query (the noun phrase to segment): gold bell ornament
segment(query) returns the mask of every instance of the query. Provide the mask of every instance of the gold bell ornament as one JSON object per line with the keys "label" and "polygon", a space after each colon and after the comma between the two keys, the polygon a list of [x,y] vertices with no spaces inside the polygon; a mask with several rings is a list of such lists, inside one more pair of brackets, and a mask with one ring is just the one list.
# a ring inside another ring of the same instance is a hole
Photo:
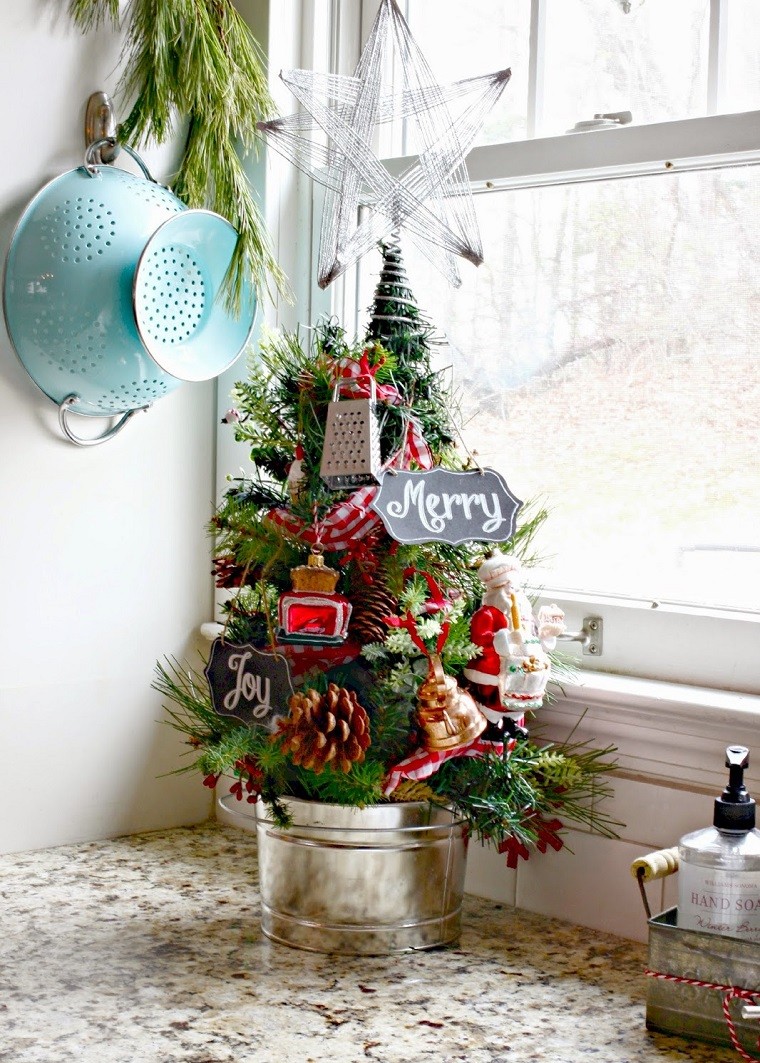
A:
{"label": "gold bell ornament", "polygon": [[418,691],[417,717],[425,748],[432,750],[448,750],[474,741],[486,728],[487,722],[471,695],[459,687],[454,678],[444,673],[440,658],[436,653],[429,656],[428,675]]}
{"label": "gold bell ornament", "polygon": [[378,481],[381,462],[379,428],[376,409],[377,401],[375,379],[370,375],[370,398],[340,399],[340,389],[345,380],[336,383],[327,411],[324,445],[319,475],[332,490],[349,489]]}

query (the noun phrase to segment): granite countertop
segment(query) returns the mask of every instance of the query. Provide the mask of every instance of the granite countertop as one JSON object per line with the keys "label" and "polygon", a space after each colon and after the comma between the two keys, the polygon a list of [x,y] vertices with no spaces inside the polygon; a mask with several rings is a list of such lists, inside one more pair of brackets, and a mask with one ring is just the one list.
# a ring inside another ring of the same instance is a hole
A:
{"label": "granite countertop", "polygon": [[0,858],[0,1061],[7,1063],[325,1063],[464,1061],[468,1063],[581,1063],[648,1063],[690,1060],[700,1063],[738,1061],[737,1053],[645,1031],[644,1017],[646,949],[641,945],[478,899],[466,897],[460,946],[383,958],[318,955],[271,943],[259,931],[254,837],[237,829],[210,824]]}

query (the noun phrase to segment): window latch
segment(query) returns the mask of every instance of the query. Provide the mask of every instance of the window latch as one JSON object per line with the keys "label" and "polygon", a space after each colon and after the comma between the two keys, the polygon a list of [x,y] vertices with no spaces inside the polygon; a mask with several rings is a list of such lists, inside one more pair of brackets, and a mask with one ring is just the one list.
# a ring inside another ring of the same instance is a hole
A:
{"label": "window latch", "polygon": [[592,655],[599,658],[602,654],[603,646],[603,619],[599,616],[585,616],[583,620],[583,626],[579,632],[566,632],[557,636],[558,641],[571,642],[576,642],[580,643],[583,655]]}

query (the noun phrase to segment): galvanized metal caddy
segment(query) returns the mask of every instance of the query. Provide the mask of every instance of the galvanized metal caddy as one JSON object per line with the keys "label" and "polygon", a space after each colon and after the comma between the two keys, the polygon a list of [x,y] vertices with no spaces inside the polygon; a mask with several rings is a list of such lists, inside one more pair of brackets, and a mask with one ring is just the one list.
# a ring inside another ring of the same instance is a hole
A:
{"label": "galvanized metal caddy", "polygon": [[[646,1012],[646,1028],[719,1045],[732,1046],[731,1034],[723,1010],[724,991],[690,984],[683,979],[760,992],[760,945],[735,937],[678,928],[678,909],[674,907],[655,915],[651,915],[644,890],[644,883],[674,873],[679,868],[676,849],[651,854],[633,862],[632,872],[638,879],[648,919],[649,943]],[[742,1006],[741,1001],[732,1001],[730,1010],[738,1042],[757,1051],[759,1031],[755,1008]]]}
{"label": "galvanized metal caddy", "polygon": [[222,808],[240,818],[243,827],[257,830],[263,934],[276,941],[315,952],[374,955],[434,948],[459,939],[466,859],[464,822],[448,811],[423,802],[388,804],[363,809],[288,798],[284,802],[293,814],[293,826],[284,830],[273,823],[263,802],[243,808],[232,798],[221,798]]}

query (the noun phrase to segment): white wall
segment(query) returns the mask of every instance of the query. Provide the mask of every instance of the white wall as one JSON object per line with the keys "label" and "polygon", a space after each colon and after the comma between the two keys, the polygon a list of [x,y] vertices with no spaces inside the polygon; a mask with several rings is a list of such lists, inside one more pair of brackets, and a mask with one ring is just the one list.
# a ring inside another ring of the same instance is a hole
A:
{"label": "white wall", "polygon": [[[159,778],[176,767],[183,748],[176,733],[160,723],[162,702],[151,686],[155,661],[164,655],[193,656],[192,635],[211,614],[210,548],[204,530],[212,509],[215,415],[215,385],[184,385],[146,414],[138,414],[118,438],[101,446],[82,450],[61,439],[54,406],[24,374],[0,325],[0,502],[3,516],[0,543],[0,851],[19,850],[202,820],[210,813],[209,797],[197,777]],[[115,91],[120,43],[109,31],[82,37],[69,23],[63,2],[17,0],[0,8],[0,97],[4,101],[0,134],[0,252],[4,258],[11,231],[24,205],[46,180],[79,164],[82,159],[84,102],[93,90]],[[160,178],[172,164],[169,152],[146,154]]]}

